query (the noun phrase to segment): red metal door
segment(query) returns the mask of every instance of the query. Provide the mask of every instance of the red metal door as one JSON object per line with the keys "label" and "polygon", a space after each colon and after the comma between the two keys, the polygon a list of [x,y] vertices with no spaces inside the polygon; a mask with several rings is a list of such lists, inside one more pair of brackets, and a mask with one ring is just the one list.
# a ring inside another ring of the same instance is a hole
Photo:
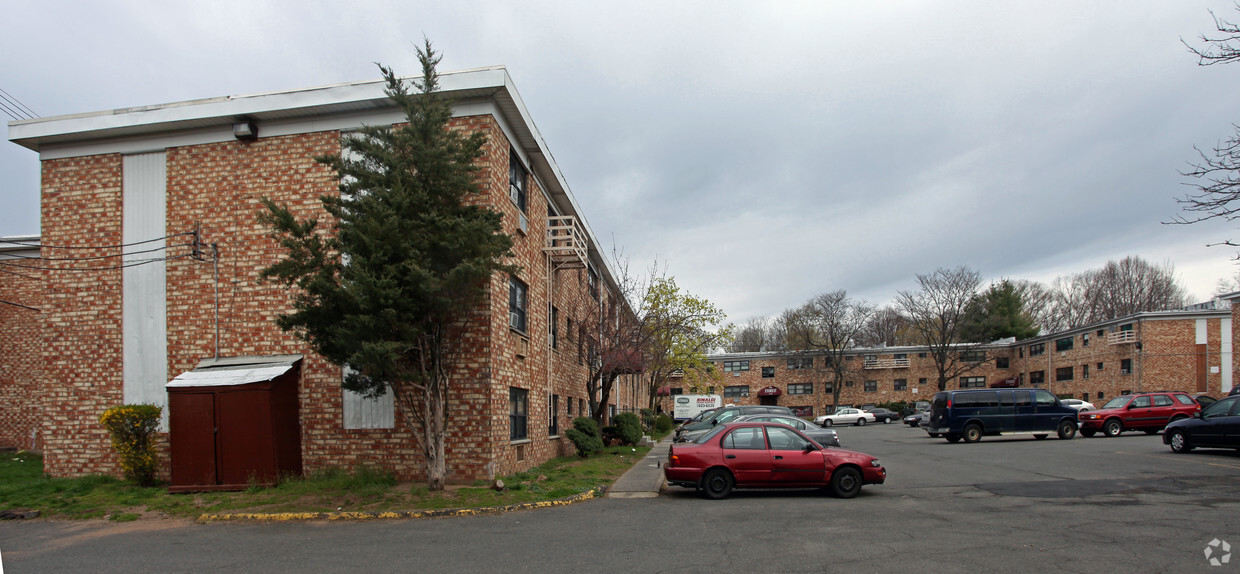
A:
{"label": "red metal door", "polygon": [[171,443],[171,474],[172,486],[196,486],[217,484],[215,433],[216,425],[213,393],[175,393],[169,393],[169,420]]}

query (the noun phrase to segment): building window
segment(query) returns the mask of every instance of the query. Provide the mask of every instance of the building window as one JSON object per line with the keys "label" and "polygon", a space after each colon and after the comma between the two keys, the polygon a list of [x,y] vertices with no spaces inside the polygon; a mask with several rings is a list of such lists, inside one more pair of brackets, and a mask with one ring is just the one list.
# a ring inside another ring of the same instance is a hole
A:
{"label": "building window", "polygon": [[854,386],[854,385],[853,381],[846,381],[845,383],[845,387],[848,388],[850,388]]}
{"label": "building window", "polygon": [[901,354],[893,354],[893,359],[898,360],[907,360],[907,354],[899,353]]}
{"label": "building window", "polygon": [[583,416],[587,415],[587,410],[585,404],[584,399],[578,399],[579,412],[579,416]]}
{"label": "building window", "polygon": [[907,390],[907,379],[894,379],[894,391],[903,391]]}
{"label": "building window", "polygon": [[865,381],[864,386],[864,392],[877,392],[877,381],[869,380],[870,381]]}
{"label": "building window", "polygon": [[1039,344],[1029,345],[1029,354],[1031,357],[1041,355],[1045,352],[1045,344],[1043,343],[1037,343]]}
{"label": "building window", "polygon": [[1065,351],[1073,349],[1074,343],[1074,338],[1072,337],[1057,339],[1055,343],[1056,347],[1056,351],[1059,352]]}
{"label": "building window", "polygon": [[996,357],[995,364],[996,368],[1004,369],[1009,368],[1009,357]]}
{"label": "building window", "polygon": [[683,393],[683,388],[677,387],[673,387],[675,388],[670,388],[670,395],[673,396],[682,395]]}
{"label": "building window", "polygon": [[573,407],[574,401],[570,396],[566,401],[566,414],[570,416],[573,415]]}
{"label": "building window", "polygon": [[510,387],[510,441],[522,440],[528,437],[527,427],[528,417],[528,390],[514,387]]}
{"label": "building window", "polygon": [[527,186],[528,174],[519,157],[514,150],[510,150],[510,199],[518,208],[523,214],[527,209]]}
{"label": "building window", "polygon": [[551,348],[556,349],[558,348],[558,309],[553,306],[551,307],[549,336]]}
{"label": "building window", "polygon": [[1131,359],[1121,359],[1121,374],[1131,374],[1132,370],[1131,365]]}
{"label": "building window", "polygon": [[[1089,377],[1089,365],[1087,364],[1083,364],[1082,367],[1081,376],[1082,374],[1082,379],[1088,379]],[[1087,396],[1086,399],[1087,401]]]}
{"label": "building window", "polygon": [[1069,367],[1056,368],[1056,381],[1068,381],[1073,380],[1074,376],[1074,371],[1073,367]]}
{"label": "building window", "polygon": [[971,363],[978,363],[986,361],[986,352],[983,350],[971,350],[960,353],[960,361]]}
{"label": "building window", "polygon": [[798,384],[789,384],[787,388],[789,395],[808,395],[813,394],[813,383],[800,383]]}
{"label": "building window", "polygon": [[[1082,347],[1089,347],[1090,337],[1089,333],[1084,333],[1082,336]],[[1087,396],[1086,399],[1088,398]]]}
{"label": "building window", "polygon": [[588,284],[588,289],[591,297],[596,300],[599,298],[599,277],[598,273],[593,266],[587,268]]}
{"label": "building window", "polygon": [[1104,392],[1100,391],[1097,394],[1097,398],[1098,400],[1102,400],[1104,397]]}
{"label": "building window", "polygon": [[925,352],[919,352],[918,355],[919,358],[925,358],[927,357],[927,353]]}
{"label": "building window", "polygon": [[1033,371],[1029,373],[1029,381],[1031,385],[1036,385],[1041,384],[1045,382],[1045,371]]}
{"label": "building window", "polygon": [[1099,362],[1096,366],[1096,370],[1101,371],[1103,370],[1104,364],[1105,363]]}
{"label": "building window", "polygon": [[813,368],[814,357],[803,357],[801,358],[789,358],[787,361],[787,368],[791,370],[800,369],[808,369]]}
{"label": "building window", "polygon": [[823,387],[824,393],[834,393],[834,382],[824,382]]}
{"label": "building window", "polygon": [[749,371],[749,362],[747,359],[742,361],[725,361],[723,364],[723,372],[730,372]]}
{"label": "building window", "polygon": [[559,401],[559,396],[554,394],[553,393],[551,402],[550,415],[549,436],[559,436],[558,427]]}
{"label": "building window", "polygon": [[734,399],[736,398],[749,397],[749,387],[746,385],[738,385],[734,386],[728,386],[724,388],[724,397]]}
{"label": "building window", "polygon": [[768,366],[766,367],[762,367],[762,378],[773,378],[775,374],[775,368],[772,366]]}
{"label": "building window", "polygon": [[960,377],[960,381],[959,384],[960,388],[985,388],[985,376],[970,376],[968,377]]}
{"label": "building window", "polygon": [[510,291],[509,295],[510,327],[522,333],[526,333],[527,323],[528,289],[525,283],[510,275]]}

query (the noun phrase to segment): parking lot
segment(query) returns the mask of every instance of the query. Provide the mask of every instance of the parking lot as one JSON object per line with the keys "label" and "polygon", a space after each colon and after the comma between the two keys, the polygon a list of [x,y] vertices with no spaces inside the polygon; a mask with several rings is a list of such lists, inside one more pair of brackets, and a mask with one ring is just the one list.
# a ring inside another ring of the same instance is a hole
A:
{"label": "parking lot", "polygon": [[1234,496],[1240,475],[1240,456],[1231,451],[1199,451],[1186,455],[1171,454],[1160,437],[1130,432],[1115,438],[985,438],[977,444],[951,444],[900,424],[837,427],[844,446],[879,456],[890,471],[887,484],[866,486],[856,498],[842,501],[815,491],[736,491],[728,500],[704,500],[688,489],[670,487],[659,498],[599,500],[544,510],[448,519],[349,523],[197,524],[181,521],[0,523],[0,544],[5,572],[255,571],[280,572],[329,571],[404,572],[506,571],[515,572],[943,572],[1240,572],[1240,557],[1213,568],[1203,551],[1217,538],[1211,557],[1222,558],[1222,543],[1240,544],[1240,505]]}

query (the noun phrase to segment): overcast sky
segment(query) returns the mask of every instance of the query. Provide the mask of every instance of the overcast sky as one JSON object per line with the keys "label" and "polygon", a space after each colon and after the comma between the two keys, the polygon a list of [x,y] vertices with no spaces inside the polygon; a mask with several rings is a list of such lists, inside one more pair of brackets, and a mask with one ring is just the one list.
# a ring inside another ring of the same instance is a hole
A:
{"label": "overcast sky", "polygon": [[[1203,150],[1228,137],[1240,116],[1240,65],[1201,68],[1182,43],[1214,29],[1209,11],[1240,21],[1234,2],[1194,0],[978,2],[439,2],[364,0],[345,2],[222,0],[195,2],[17,0],[6,2],[0,40],[0,88],[44,117],[212,97],[276,91],[379,78],[375,61],[406,75],[420,72],[412,44],[427,36],[445,56],[440,71],[505,65],[606,253],[616,244],[640,270],[657,257],[683,288],[719,304],[734,322],[776,314],[816,294],[841,289],[875,304],[889,304],[899,290],[915,289],[915,275],[941,267],[970,266],[988,280],[1007,278],[1047,281],[1130,255],[1173,265],[1194,299],[1208,300],[1219,279],[1236,275],[1235,249],[1205,244],[1240,237],[1235,224],[1161,225],[1179,212],[1175,199],[1188,191],[1179,172]],[[0,236],[38,233],[38,161],[35,152],[0,141]]]}

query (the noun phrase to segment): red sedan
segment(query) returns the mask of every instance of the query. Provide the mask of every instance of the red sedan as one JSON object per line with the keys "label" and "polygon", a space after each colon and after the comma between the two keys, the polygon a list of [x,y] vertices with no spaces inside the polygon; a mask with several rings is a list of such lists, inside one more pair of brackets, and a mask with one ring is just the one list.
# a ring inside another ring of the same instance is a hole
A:
{"label": "red sedan", "polygon": [[698,489],[706,498],[719,499],[727,497],[734,488],[826,488],[839,498],[850,498],[858,494],[863,484],[883,484],[887,473],[875,457],[854,451],[823,447],[789,426],[777,423],[743,422],[720,425],[693,442],[672,444],[664,471],[668,483]]}

